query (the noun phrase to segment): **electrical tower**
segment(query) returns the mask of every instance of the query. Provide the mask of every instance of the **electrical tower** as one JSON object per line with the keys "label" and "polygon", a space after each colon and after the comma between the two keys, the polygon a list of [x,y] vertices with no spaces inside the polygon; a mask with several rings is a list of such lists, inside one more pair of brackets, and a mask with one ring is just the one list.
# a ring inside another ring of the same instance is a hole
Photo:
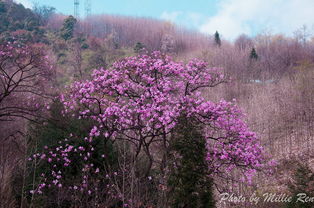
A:
{"label": "electrical tower", "polygon": [[[80,0],[74,0],[74,17],[78,19],[79,19],[80,15],[79,10],[80,12]],[[91,15],[91,0],[85,0],[85,17],[87,17]]]}
{"label": "electrical tower", "polygon": [[89,17],[91,14],[91,0],[85,0],[85,17]]}
{"label": "electrical tower", "polygon": [[77,19],[79,19],[79,0],[74,0],[74,17]]}

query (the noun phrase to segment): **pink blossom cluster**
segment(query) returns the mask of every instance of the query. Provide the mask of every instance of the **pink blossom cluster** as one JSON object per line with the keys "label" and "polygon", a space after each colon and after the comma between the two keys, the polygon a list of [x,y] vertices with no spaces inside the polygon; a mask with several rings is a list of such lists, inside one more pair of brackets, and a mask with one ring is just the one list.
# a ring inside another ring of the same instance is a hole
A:
{"label": "pink blossom cluster", "polygon": [[213,173],[229,173],[233,168],[242,167],[245,171],[248,180],[255,171],[255,170],[263,166],[262,155],[262,148],[258,141],[255,133],[250,131],[244,122],[242,113],[233,102],[220,101],[218,104],[207,101],[199,105],[191,111],[198,120],[206,126],[204,129],[204,136],[207,140],[207,147],[208,151],[207,156],[207,160]]}
{"label": "pink blossom cluster", "polygon": [[[39,171],[39,183],[35,185],[34,189],[29,191],[32,195],[41,195],[53,190],[59,193],[65,193],[69,196],[68,200],[75,200],[79,196],[87,196],[91,199],[103,201],[106,200],[110,203],[114,204],[120,201],[124,201],[124,207],[128,207],[132,200],[130,197],[121,193],[120,181],[129,170],[125,169],[114,169],[106,163],[108,162],[106,154],[100,154],[99,150],[104,147],[95,146],[95,140],[100,138],[90,136],[85,138],[80,144],[75,144],[79,138],[70,134],[69,138],[58,142],[58,145],[51,147],[45,146],[43,152],[34,154],[28,158],[29,162],[36,164],[36,167],[43,171]],[[91,132],[96,132],[97,128],[94,126]],[[147,180],[151,181],[153,177],[148,177]],[[74,175],[73,172],[79,172]],[[98,158],[92,158],[96,156]]]}
{"label": "pink blossom cluster", "polygon": [[227,81],[220,68],[209,68],[204,61],[194,59],[186,64],[173,61],[172,58],[157,51],[149,55],[145,54],[134,57],[126,58],[113,64],[112,68],[94,70],[91,80],[75,82],[68,93],[61,97],[65,107],[64,113],[72,112],[75,108],[79,110],[79,118],[92,118],[99,124],[90,131],[91,136],[103,134],[107,139],[125,139],[139,146],[144,143],[149,144],[162,138],[168,138],[180,117],[184,115],[192,119],[196,119],[203,125],[204,135],[207,141],[207,157],[209,168],[213,174],[229,171],[237,167],[242,169],[249,175],[262,165],[262,149],[255,134],[249,130],[243,119],[243,115],[233,102],[222,101],[218,103],[207,101],[202,95],[202,91]]}
{"label": "pink blossom cluster", "polygon": [[[93,162],[92,158],[95,153],[95,149],[93,142],[93,138],[89,137],[84,139],[83,146],[74,145],[70,142],[72,138],[61,141],[54,147],[50,147],[45,146],[43,152],[32,155],[29,159],[30,162],[34,161],[38,167],[44,167],[45,172],[40,173],[40,182],[35,190],[31,190],[31,194],[42,194],[46,190],[55,188],[69,191],[74,194],[78,192],[88,194],[96,193],[98,185],[93,184],[93,179],[97,178],[106,178],[105,175],[108,175],[102,166],[96,166]],[[71,171],[76,169],[79,170],[78,178],[72,181],[67,177]],[[106,189],[112,188],[112,184],[108,183]],[[112,193],[114,196],[114,192],[108,190],[107,194]],[[105,155],[101,155],[102,160],[104,160],[106,156]],[[96,161],[100,163],[105,161]]]}

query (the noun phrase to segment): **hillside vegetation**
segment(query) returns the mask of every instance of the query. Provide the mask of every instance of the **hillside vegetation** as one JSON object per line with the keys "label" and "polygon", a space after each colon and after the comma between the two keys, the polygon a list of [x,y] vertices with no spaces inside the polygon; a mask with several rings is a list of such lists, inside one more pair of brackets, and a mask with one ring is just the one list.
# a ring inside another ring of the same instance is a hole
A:
{"label": "hillside vegetation", "polygon": [[295,197],[302,192],[314,198],[314,38],[307,35],[306,27],[299,28],[294,37],[266,33],[250,37],[244,34],[232,42],[221,38],[221,34],[206,35],[180,27],[171,23],[154,19],[107,15],[98,15],[80,19],[56,13],[54,8],[46,6],[37,6],[31,10],[10,1],[0,1],[0,208],[21,207],[81,207],[140,208],[191,207],[200,208],[223,207],[314,207],[313,203],[260,203],[256,205],[248,203],[220,202],[220,193],[229,192],[248,197],[255,192],[259,197],[266,193],[282,193]]}

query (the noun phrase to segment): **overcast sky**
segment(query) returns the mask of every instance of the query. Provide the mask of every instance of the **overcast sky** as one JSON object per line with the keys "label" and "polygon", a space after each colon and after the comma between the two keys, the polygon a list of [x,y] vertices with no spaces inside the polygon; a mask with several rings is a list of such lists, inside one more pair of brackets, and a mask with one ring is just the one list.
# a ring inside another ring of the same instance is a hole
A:
{"label": "overcast sky", "polygon": [[[231,40],[243,33],[251,35],[266,31],[274,33],[281,33],[287,35],[292,35],[294,31],[306,25],[310,32],[314,32],[314,0],[193,0],[110,0],[92,0],[92,13],[97,14],[101,13],[150,17],[171,21],[175,23],[186,27],[195,29],[208,34],[212,34],[217,30],[225,38]],[[49,5],[55,7],[58,12],[66,14],[73,14],[73,0],[15,0],[27,7],[31,7],[34,2],[44,5]],[[81,17],[84,17],[84,0],[80,0],[80,11]]]}

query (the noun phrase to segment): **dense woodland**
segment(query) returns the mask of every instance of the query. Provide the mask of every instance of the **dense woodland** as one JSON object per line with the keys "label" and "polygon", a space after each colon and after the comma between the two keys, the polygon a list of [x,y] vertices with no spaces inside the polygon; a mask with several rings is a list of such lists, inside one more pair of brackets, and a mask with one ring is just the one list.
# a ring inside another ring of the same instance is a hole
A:
{"label": "dense woodland", "polygon": [[296,31],[293,37],[276,34],[265,33],[252,37],[242,34],[233,42],[221,38],[223,34],[206,35],[180,27],[169,22],[146,18],[104,15],[90,16],[84,19],[78,19],[60,14],[52,7],[36,5],[32,10],[12,2],[0,0],[0,208],[48,207],[153,208],[267,207],[290,208],[314,208],[314,199],[308,203],[280,202],[265,202],[254,204],[248,202],[220,201],[220,194],[226,192],[249,197],[254,193],[259,196],[268,193],[286,194],[296,199],[299,192],[314,197],[314,39],[305,26]]}

